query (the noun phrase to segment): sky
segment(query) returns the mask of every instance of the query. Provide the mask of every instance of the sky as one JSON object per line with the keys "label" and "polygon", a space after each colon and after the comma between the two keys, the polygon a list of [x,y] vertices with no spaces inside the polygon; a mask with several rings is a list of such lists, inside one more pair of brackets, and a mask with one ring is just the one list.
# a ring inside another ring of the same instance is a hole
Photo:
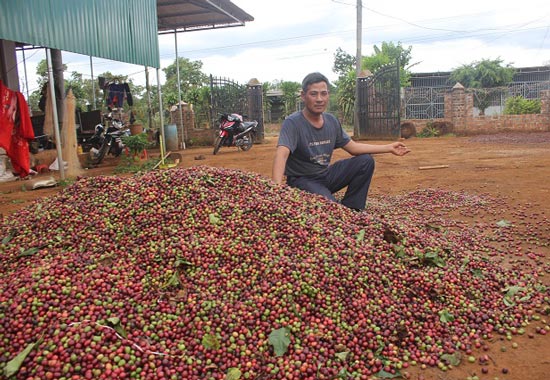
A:
{"label": "sky", "polygon": [[[374,53],[374,46],[380,47],[383,42],[401,43],[404,48],[411,47],[410,70],[414,73],[450,71],[463,65],[486,59],[498,59],[515,67],[525,67],[550,65],[550,2],[543,0],[504,1],[500,0],[465,0],[450,2],[431,0],[404,1],[400,0],[388,0],[374,3],[362,0],[361,54],[366,57]],[[323,72],[332,82],[338,77],[332,70],[335,52],[340,48],[355,57],[357,49],[357,0],[231,0],[255,20],[238,27],[178,33],[178,56],[203,63],[202,72],[231,79],[243,84],[254,78],[261,82],[286,81],[301,82],[304,76],[313,71]],[[144,67],[93,57],[93,73],[90,66],[90,57],[63,51],[63,61],[68,67],[67,77],[74,71],[81,72],[86,79],[108,71],[114,74],[129,75],[136,84],[145,84]],[[18,67],[22,92],[36,90],[36,63],[45,58],[44,50],[26,51],[25,61],[18,52]],[[160,35],[159,40],[161,69],[175,62],[176,52],[174,35]],[[150,73],[151,84],[156,85],[156,70],[152,69]],[[164,75],[160,69],[160,82],[164,83]]]}

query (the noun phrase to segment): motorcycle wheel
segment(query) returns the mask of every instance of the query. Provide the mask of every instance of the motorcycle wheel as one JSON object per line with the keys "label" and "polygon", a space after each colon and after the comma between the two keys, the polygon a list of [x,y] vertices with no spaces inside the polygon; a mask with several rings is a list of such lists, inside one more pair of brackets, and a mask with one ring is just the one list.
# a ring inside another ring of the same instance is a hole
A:
{"label": "motorcycle wheel", "polygon": [[123,147],[122,147],[118,145],[114,142],[115,145],[112,147],[111,152],[115,157],[119,157],[123,151]]}
{"label": "motorcycle wheel", "polygon": [[95,153],[91,150],[89,154],[90,162],[90,163],[94,165],[98,165],[101,163],[105,156],[109,148],[109,145],[107,139],[104,139],[104,140],[97,153]]}
{"label": "motorcycle wheel", "polygon": [[242,138],[244,141],[240,148],[242,151],[246,151],[250,150],[253,144],[254,136],[251,132],[250,134],[243,136],[243,138]]}
{"label": "motorcycle wheel", "polygon": [[223,143],[223,139],[221,136],[217,136],[215,140],[214,145],[213,155],[216,155],[221,147]]}

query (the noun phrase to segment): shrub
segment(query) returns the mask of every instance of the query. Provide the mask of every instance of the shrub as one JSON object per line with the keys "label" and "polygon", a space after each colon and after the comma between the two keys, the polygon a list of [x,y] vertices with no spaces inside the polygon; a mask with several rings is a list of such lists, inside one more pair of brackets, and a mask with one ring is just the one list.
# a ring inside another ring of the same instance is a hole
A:
{"label": "shrub", "polygon": [[515,96],[507,99],[505,105],[504,114],[510,115],[531,114],[541,113],[541,103],[540,99],[526,99],[521,96]]}
{"label": "shrub", "polygon": [[417,136],[421,138],[435,137],[439,136],[439,129],[432,123],[430,122],[426,124],[426,125],[420,132]]}
{"label": "shrub", "polygon": [[140,134],[129,136],[123,136],[122,139],[123,143],[128,147],[133,156],[137,156],[142,153],[144,149],[146,149],[149,145],[148,139],[146,133],[140,133]]}

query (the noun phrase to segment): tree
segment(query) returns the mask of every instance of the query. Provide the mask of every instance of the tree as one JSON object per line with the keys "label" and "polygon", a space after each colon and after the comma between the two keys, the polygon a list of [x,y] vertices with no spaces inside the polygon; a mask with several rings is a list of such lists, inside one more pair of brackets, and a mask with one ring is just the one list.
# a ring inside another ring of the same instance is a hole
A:
{"label": "tree", "polygon": [[481,114],[484,114],[485,109],[490,105],[490,93],[489,89],[509,84],[512,80],[516,70],[509,64],[502,66],[503,61],[499,58],[494,60],[486,59],[463,65],[453,70],[450,76],[450,81],[460,83],[465,87],[479,89],[476,93],[474,100],[474,105],[479,109]]}
{"label": "tree", "polygon": [[[200,125],[204,120],[208,121],[210,117],[210,98],[209,77],[201,71],[203,64],[201,61],[192,61],[183,57],[178,57],[172,64],[163,69],[166,77],[166,81],[162,88],[163,105],[168,107],[177,104],[179,99],[178,86],[181,93],[181,101],[194,105],[195,119]],[[177,67],[179,64],[179,85],[178,82],[178,72]]]}
{"label": "tree", "polygon": [[199,88],[208,86],[209,80],[208,76],[201,71],[203,64],[201,61],[190,61],[188,58],[178,57],[178,61],[174,60],[174,63],[163,69],[166,77],[166,83],[162,86],[163,96],[163,103],[170,105],[178,104],[178,81],[177,62],[179,65],[179,86],[181,93],[182,101],[192,103],[190,97]]}
{"label": "tree", "polygon": [[[42,96],[42,91],[48,82],[49,77],[48,76],[48,71],[47,60],[43,59],[37,64],[36,71],[37,76],[38,88],[30,94],[28,102],[31,108],[35,112],[40,112],[39,102]],[[67,70],[67,66],[63,64],[63,71]]]}
{"label": "tree", "polygon": [[338,74],[338,79],[342,79],[348,76],[348,74],[350,71],[355,69],[356,58],[350,54],[344,51],[339,47],[334,55],[334,59],[333,72]]}
{"label": "tree", "polygon": [[282,98],[284,104],[285,112],[285,116],[288,116],[296,110],[296,102],[301,88],[301,84],[297,82],[289,81],[282,81],[279,86],[283,93]]}
{"label": "tree", "polygon": [[348,71],[346,76],[340,78],[337,82],[337,103],[342,115],[343,122],[347,124],[353,124],[354,116],[356,77],[355,69]]}
{"label": "tree", "polygon": [[406,49],[403,48],[400,41],[396,46],[393,42],[383,42],[380,49],[375,45],[373,46],[374,54],[362,58],[362,68],[367,69],[374,73],[383,66],[393,63],[398,61],[400,66],[400,78],[401,86],[405,87],[409,85],[410,73],[407,68],[411,59],[411,54],[412,46],[410,46]]}
{"label": "tree", "polygon": [[[76,109],[86,110],[86,105],[93,103],[88,99],[90,99],[91,89],[89,93],[86,92],[87,89],[84,83],[81,73],[76,72],[72,72],[70,78],[65,80],[65,89],[68,94],[68,90],[72,90],[74,96],[76,101]],[[92,82],[89,79],[88,82]]]}
{"label": "tree", "polygon": [[503,60],[499,59],[494,60],[486,59],[463,65],[453,70],[450,76],[451,81],[461,83],[463,86],[473,88],[489,88],[507,85],[512,81],[515,71],[515,70],[509,63],[504,67],[502,66]]}

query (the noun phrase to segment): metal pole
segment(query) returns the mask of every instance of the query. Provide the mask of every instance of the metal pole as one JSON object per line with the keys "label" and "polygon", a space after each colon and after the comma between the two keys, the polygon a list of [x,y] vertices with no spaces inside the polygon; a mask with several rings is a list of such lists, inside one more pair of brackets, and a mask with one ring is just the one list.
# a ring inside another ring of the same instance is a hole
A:
{"label": "metal pole", "polygon": [[181,91],[180,73],[179,62],[178,52],[177,35],[177,31],[174,32],[176,63],[177,76],[178,98],[178,103],[180,119],[181,124],[182,128],[182,143],[183,141],[182,148],[186,150],[186,145],[185,140],[186,140],[184,123],[183,122],[183,116]]}
{"label": "metal pole", "polygon": [[30,109],[30,101],[29,92],[28,81],[27,70],[25,54],[25,49],[26,48],[22,47],[23,64],[24,68],[25,80],[25,84],[27,96],[27,101],[29,104],[29,111]]}
{"label": "metal pole", "polygon": [[357,0],[357,20],[356,43],[356,74],[358,77],[361,71],[362,61],[361,63],[362,55],[362,0]]}
{"label": "metal pole", "polygon": [[356,51],[356,76],[355,91],[354,114],[354,136],[358,138],[360,134],[359,127],[359,92],[358,79],[360,75],[361,69],[361,65],[362,55],[361,51],[362,39],[362,0],[357,0],[357,10]]}
{"label": "metal pole", "polygon": [[54,127],[54,131],[56,143],[57,157],[59,171],[61,180],[65,180],[65,176],[64,163],[62,156],[62,150],[59,126],[57,107],[57,100],[55,94],[54,76],[53,75],[52,63],[51,50],[47,47],[46,52],[48,71],[49,85],[52,103],[53,121]]}
{"label": "metal pole", "polygon": [[64,113],[64,100],[65,96],[64,79],[64,72],[62,56],[62,51],[59,49],[54,49],[50,48],[50,52],[51,58],[54,81],[54,85],[56,89],[56,91],[53,96],[56,96],[57,101],[56,104],[57,105],[58,121],[60,127],[60,131],[63,131]]}
{"label": "metal pole", "polygon": [[91,55],[90,57],[90,61],[91,75],[92,85],[93,103],[93,109],[95,110],[97,106],[96,102],[95,85],[93,67],[93,60],[92,62],[93,57]]}
{"label": "metal pole", "polygon": [[166,149],[166,143],[164,127],[164,120],[163,109],[162,98],[160,80],[160,69],[158,68],[156,69],[157,77],[157,86],[159,102],[160,125],[160,131],[161,147],[165,147],[161,150],[161,159],[164,155],[166,153],[162,151]]}
{"label": "metal pole", "polygon": [[145,66],[145,72],[147,100],[147,105],[148,125],[148,129],[152,131],[152,109],[150,91],[149,73],[148,68],[149,67]]}

